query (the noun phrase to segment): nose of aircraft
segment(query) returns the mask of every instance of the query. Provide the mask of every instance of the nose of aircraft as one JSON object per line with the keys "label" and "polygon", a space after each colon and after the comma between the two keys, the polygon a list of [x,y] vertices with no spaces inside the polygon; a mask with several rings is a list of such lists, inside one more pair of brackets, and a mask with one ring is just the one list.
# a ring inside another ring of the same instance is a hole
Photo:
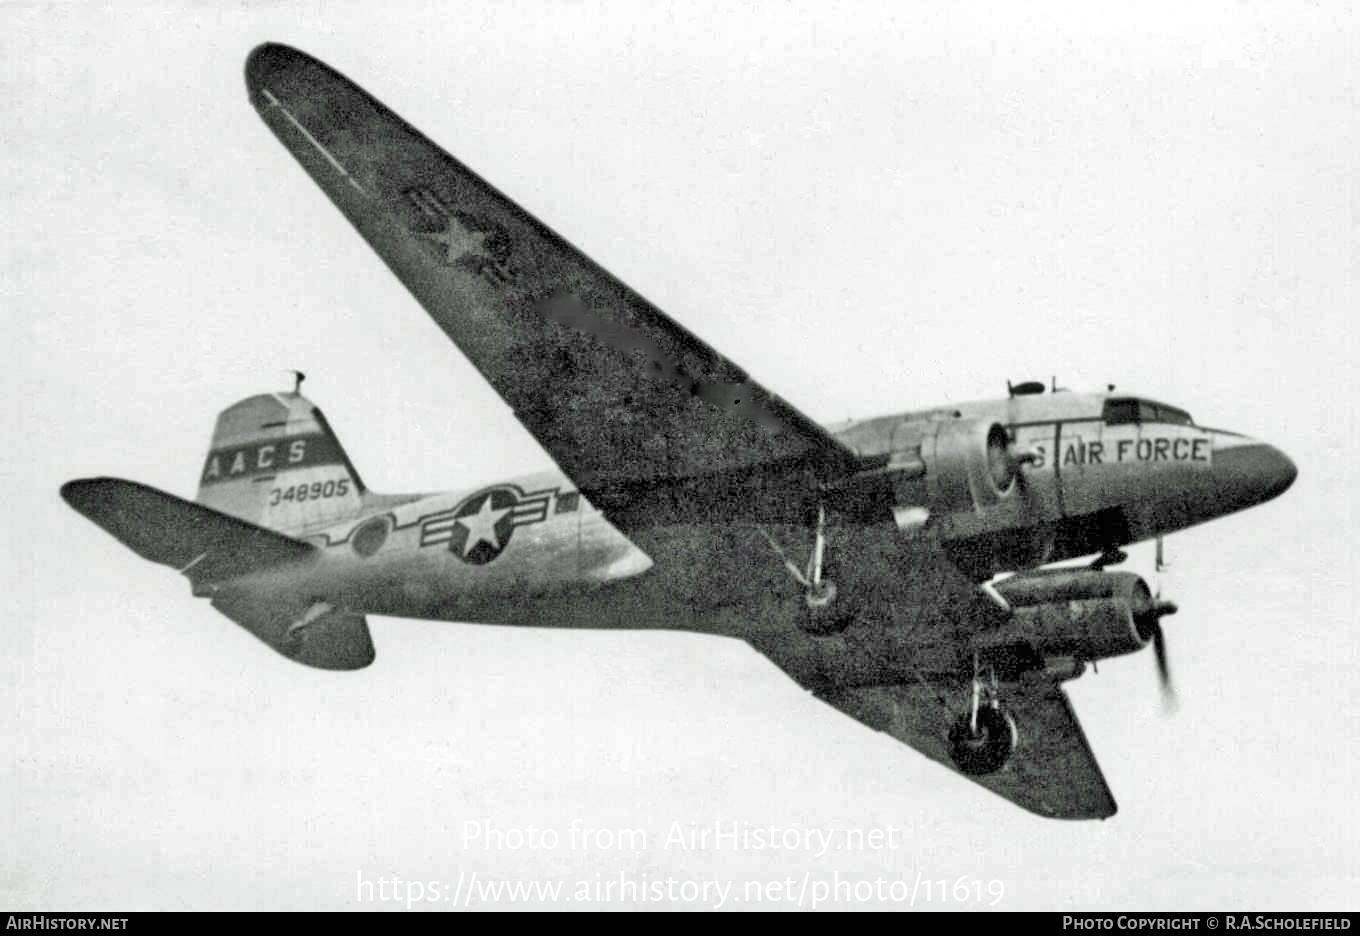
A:
{"label": "nose of aircraft", "polygon": [[1240,444],[1226,446],[1215,454],[1215,468],[1224,492],[1233,505],[1231,509],[1238,510],[1262,503],[1278,496],[1288,489],[1297,478],[1297,469],[1293,461],[1278,448],[1257,440],[1239,439]]}
{"label": "nose of aircraft", "polygon": [[1260,458],[1260,464],[1257,470],[1265,480],[1267,490],[1262,500],[1268,500],[1281,494],[1289,488],[1297,478],[1297,466],[1284,452],[1272,446],[1262,445],[1265,452]]}

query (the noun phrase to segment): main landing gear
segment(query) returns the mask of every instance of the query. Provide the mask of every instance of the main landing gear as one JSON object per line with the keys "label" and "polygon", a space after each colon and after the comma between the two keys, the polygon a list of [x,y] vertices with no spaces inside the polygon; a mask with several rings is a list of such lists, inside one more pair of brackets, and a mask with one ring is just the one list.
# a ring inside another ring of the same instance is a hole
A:
{"label": "main landing gear", "polygon": [[960,716],[949,732],[950,757],[962,773],[977,776],[989,774],[1000,769],[1009,758],[1017,743],[1017,734],[1014,720],[1000,705],[994,668],[989,664],[984,668],[975,655],[972,700],[970,710]]}
{"label": "main landing gear", "polygon": [[799,618],[799,626],[806,632],[817,635],[830,635],[844,630],[853,621],[853,613],[844,600],[838,600],[838,590],[835,582],[825,575],[824,565],[826,550],[826,514],[824,506],[819,506],[812,550],[805,568],[801,568],[790,559],[768,533],[762,532],[793,578],[803,589],[803,606]]}

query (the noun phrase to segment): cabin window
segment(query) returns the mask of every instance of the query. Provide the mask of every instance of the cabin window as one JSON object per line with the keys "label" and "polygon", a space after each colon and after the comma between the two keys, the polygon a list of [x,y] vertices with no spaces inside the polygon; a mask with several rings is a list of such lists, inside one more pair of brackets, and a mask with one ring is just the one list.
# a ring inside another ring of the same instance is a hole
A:
{"label": "cabin window", "polygon": [[557,495],[555,512],[559,514],[564,513],[573,512],[577,510],[579,505],[579,492],[570,492]]}

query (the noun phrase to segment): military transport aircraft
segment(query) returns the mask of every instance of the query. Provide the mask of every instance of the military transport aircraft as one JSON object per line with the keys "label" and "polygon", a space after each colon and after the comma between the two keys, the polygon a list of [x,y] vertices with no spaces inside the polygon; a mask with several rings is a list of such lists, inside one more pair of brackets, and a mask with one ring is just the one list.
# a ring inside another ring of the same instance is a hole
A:
{"label": "military transport aircraft", "polygon": [[[1131,394],[1061,392],[1027,381],[996,400],[901,413],[828,429],[813,422],[638,295],[346,78],[301,51],[266,43],[245,64],[249,98],[265,122],[555,460],[561,471],[485,483],[444,494],[384,495],[368,490],[319,409],[294,390],[250,397],[221,412],[194,503],[130,481],[106,478],[71,481],[60,492],[70,504],[142,556],[187,575],[194,593],[282,654],[310,667],[360,669],[375,659],[365,614],[555,627],[680,629],[742,638],[824,701],[1037,814],[1071,819],[1109,817],[1117,808],[1061,686],[1101,659],[1153,647],[1165,678],[1161,618],[1175,610],[1135,574],[1105,570],[1124,558],[1121,548],[1273,499],[1291,485],[1297,469],[1277,448],[1233,432],[1201,426],[1183,409]],[[1041,568],[1084,556],[1097,557],[1085,567]]]}

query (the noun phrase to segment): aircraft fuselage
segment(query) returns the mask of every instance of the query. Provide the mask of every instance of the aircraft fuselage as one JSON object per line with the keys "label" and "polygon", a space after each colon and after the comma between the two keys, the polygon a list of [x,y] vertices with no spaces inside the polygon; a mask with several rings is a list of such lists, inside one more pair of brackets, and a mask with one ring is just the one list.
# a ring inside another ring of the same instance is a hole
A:
{"label": "aircraft fuselage", "polygon": [[[1015,489],[981,509],[975,503],[943,511],[929,471],[898,483],[900,497],[919,502],[924,516],[900,535],[937,537],[954,563],[975,579],[1069,559],[1157,537],[1265,501],[1287,488],[1296,471],[1287,457],[1271,446],[1236,433],[1199,426],[1178,409],[1123,395],[1059,393],[978,402],[860,421],[828,430],[871,465],[890,460],[920,437],[920,427],[938,420],[976,420],[1001,424],[1025,459]],[[628,622],[626,610],[600,616],[613,598],[610,587],[643,578],[653,563],[646,552],[613,527],[561,472],[546,472],[456,491],[389,502],[354,519],[305,532],[305,538],[323,548],[306,569],[278,570],[279,585],[297,589],[300,580],[362,612],[458,620],[650,627],[683,627],[690,616],[682,612]],[[703,591],[685,596],[689,606],[706,600]],[[725,600],[720,589],[709,596],[716,607]],[[656,595],[648,595],[647,606],[656,611]]]}

